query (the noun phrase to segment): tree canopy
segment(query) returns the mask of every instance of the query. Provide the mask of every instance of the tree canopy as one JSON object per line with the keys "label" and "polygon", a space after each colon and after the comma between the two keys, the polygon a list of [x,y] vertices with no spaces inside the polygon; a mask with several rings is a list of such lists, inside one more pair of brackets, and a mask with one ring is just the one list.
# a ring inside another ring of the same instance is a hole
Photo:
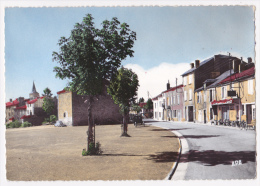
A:
{"label": "tree canopy", "polygon": [[41,95],[47,97],[50,97],[54,94],[52,94],[50,89],[48,87],[44,89],[43,92],[45,92]]}
{"label": "tree canopy", "polygon": [[130,69],[128,69],[123,67],[118,70],[118,74],[117,77],[113,79],[114,80],[110,82],[110,84],[108,88],[108,92],[112,97],[115,103],[119,105],[121,113],[122,113],[124,120],[124,131],[125,135],[127,133],[127,129],[126,116],[128,114],[129,110],[130,103],[133,97],[134,98],[137,94],[137,92],[139,84],[138,76]]}
{"label": "tree canopy", "polygon": [[150,109],[148,110],[153,109],[153,102],[151,98],[150,97],[147,101],[145,107],[144,105],[145,109]]}
{"label": "tree canopy", "polygon": [[117,71],[121,64],[121,61],[125,59],[129,56],[132,57],[134,52],[132,48],[136,39],[136,33],[130,30],[128,23],[120,23],[115,16],[111,21],[106,20],[101,24],[102,28],[100,29],[94,27],[93,18],[91,14],[87,14],[83,19],[82,23],[76,23],[69,37],[61,37],[58,43],[60,50],[59,52],[53,52],[53,60],[58,62],[60,66],[55,67],[56,77],[63,79],[69,79],[68,89],[82,95],[100,95],[104,86],[104,80],[111,80],[116,75]]}

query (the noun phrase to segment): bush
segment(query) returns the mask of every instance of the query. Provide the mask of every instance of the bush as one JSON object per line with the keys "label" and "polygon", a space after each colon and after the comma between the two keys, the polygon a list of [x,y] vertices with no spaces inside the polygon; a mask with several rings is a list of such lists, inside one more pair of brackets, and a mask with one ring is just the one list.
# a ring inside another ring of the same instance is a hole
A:
{"label": "bush", "polygon": [[14,120],[16,121],[11,122],[7,124],[6,123],[6,128],[17,128],[21,127],[21,122],[18,121],[18,120]]}
{"label": "bush", "polygon": [[27,121],[25,123],[24,121],[21,125],[21,127],[31,127],[33,125]]}
{"label": "bush", "polygon": [[101,147],[101,145],[98,141],[96,144],[96,147],[94,143],[90,143],[89,145],[89,149],[87,152],[86,149],[83,149],[82,154],[82,156],[93,155],[98,155],[102,153],[102,151],[100,147]]}
{"label": "bush", "polygon": [[55,115],[51,115],[50,118],[50,122],[56,122],[57,118]]}
{"label": "bush", "polygon": [[44,122],[46,123],[50,122],[50,119],[48,118],[44,118]]}

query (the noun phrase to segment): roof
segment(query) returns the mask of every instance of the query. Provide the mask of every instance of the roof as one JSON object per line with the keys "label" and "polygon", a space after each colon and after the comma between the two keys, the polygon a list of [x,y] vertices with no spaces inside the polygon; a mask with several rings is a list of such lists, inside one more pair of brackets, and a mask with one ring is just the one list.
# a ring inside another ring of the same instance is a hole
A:
{"label": "roof", "polygon": [[139,106],[142,108],[148,103],[141,102],[140,104],[139,102]]}
{"label": "roof", "polygon": [[[212,58],[209,58],[201,62],[200,63],[199,67],[205,64],[213,59],[215,57],[210,57]],[[195,67],[191,69],[190,69],[181,75],[182,76],[186,75],[192,72],[197,68]]]}
{"label": "roof", "polygon": [[27,100],[27,104],[31,104],[35,103],[38,99],[39,98],[35,98],[35,99],[28,101]]}
{"label": "roof", "polygon": [[8,120],[14,120],[14,117],[13,117]]}
{"label": "roof", "polygon": [[162,94],[157,95],[156,97],[152,98],[152,100],[156,100],[160,97],[162,97]]}
{"label": "roof", "polygon": [[255,75],[255,68],[254,66],[250,68],[239,73],[236,73],[224,79],[220,82],[218,83],[221,84],[227,83],[231,81],[235,81],[239,79],[249,77]]}
{"label": "roof", "polygon": [[17,106],[19,103],[18,99],[17,99],[12,102],[8,102],[6,103],[6,107]]}
{"label": "roof", "polygon": [[177,87],[173,87],[169,89],[162,92],[163,93],[164,93],[176,90],[177,89],[183,87],[183,85],[178,85]]}
{"label": "roof", "polygon": [[20,119],[30,118],[32,116],[30,115],[23,115]]}
{"label": "roof", "polygon": [[27,109],[27,107],[28,106],[24,105],[20,107],[18,107],[15,109],[22,110]]}
{"label": "roof", "polygon": [[62,90],[58,92],[57,93],[57,94],[61,94],[66,92],[66,90]]}
{"label": "roof", "polygon": [[[207,89],[215,87],[218,83],[230,75],[230,70],[227,70],[227,71],[221,74],[221,75],[214,79],[214,82],[205,88]],[[204,89],[203,85],[202,87],[199,88],[194,91],[196,92],[200,91]],[[212,82],[213,79],[208,79],[204,81],[204,83],[207,82]],[[233,74],[233,69],[231,69],[231,74]]]}
{"label": "roof", "polygon": [[[213,88],[214,87],[220,82],[229,76],[230,76],[230,70],[227,70],[227,71],[223,73],[219,76],[217,77],[215,82],[208,86],[207,89],[209,88]],[[235,73],[234,72],[232,68],[231,70],[231,74]]]}
{"label": "roof", "polygon": [[38,93],[36,90],[36,88],[33,80],[33,85],[31,94],[32,93]]}

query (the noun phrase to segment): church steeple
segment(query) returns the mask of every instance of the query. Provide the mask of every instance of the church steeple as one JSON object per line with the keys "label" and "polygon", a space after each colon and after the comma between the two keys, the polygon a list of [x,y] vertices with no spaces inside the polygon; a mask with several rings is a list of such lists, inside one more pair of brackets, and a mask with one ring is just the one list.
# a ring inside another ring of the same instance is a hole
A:
{"label": "church steeple", "polygon": [[37,93],[36,88],[33,80],[33,85],[31,94],[32,93]]}
{"label": "church steeple", "polygon": [[33,80],[32,92],[29,94],[29,96],[31,100],[36,98],[39,97],[39,94],[36,90],[36,88]]}

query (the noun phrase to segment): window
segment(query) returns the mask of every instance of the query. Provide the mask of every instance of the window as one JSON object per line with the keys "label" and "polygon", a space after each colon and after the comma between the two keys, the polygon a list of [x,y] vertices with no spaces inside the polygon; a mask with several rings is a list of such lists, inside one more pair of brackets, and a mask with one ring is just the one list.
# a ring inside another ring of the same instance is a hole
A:
{"label": "window", "polygon": [[173,104],[176,104],[175,95],[173,98]]}
{"label": "window", "polygon": [[224,86],[221,88],[222,92],[222,99],[227,97],[227,88],[228,87]]}
{"label": "window", "polygon": [[187,91],[184,91],[184,101],[188,100],[187,99]]}
{"label": "window", "polygon": [[211,89],[210,91],[210,102],[214,101],[213,100],[213,94]]}
{"label": "window", "polygon": [[251,80],[248,80],[248,94],[254,95],[253,94],[253,88],[254,90],[253,85],[253,79],[249,79]]}
{"label": "window", "polygon": [[178,94],[177,96],[177,100],[178,106],[180,103],[180,98]]}
{"label": "window", "polygon": [[192,100],[192,89],[189,89],[189,100]]}
{"label": "window", "polygon": [[185,87],[187,84],[187,76],[184,77],[184,82],[183,83]]}
{"label": "window", "polygon": [[156,108],[156,103],[154,103],[154,107]]}
{"label": "window", "polygon": [[242,105],[242,115],[245,115],[245,111],[244,106],[246,105]]}
{"label": "window", "polygon": [[199,93],[197,91],[197,103],[200,103],[199,97]]}
{"label": "window", "polygon": [[204,91],[204,102],[206,102],[207,96],[207,91]]}
{"label": "window", "polygon": [[66,116],[66,112],[64,112],[64,119]]}
{"label": "window", "polygon": [[159,117],[161,117],[161,112],[159,112]]}
{"label": "window", "polygon": [[190,74],[189,77],[189,84],[191,84],[193,80],[192,78],[192,74]]}

